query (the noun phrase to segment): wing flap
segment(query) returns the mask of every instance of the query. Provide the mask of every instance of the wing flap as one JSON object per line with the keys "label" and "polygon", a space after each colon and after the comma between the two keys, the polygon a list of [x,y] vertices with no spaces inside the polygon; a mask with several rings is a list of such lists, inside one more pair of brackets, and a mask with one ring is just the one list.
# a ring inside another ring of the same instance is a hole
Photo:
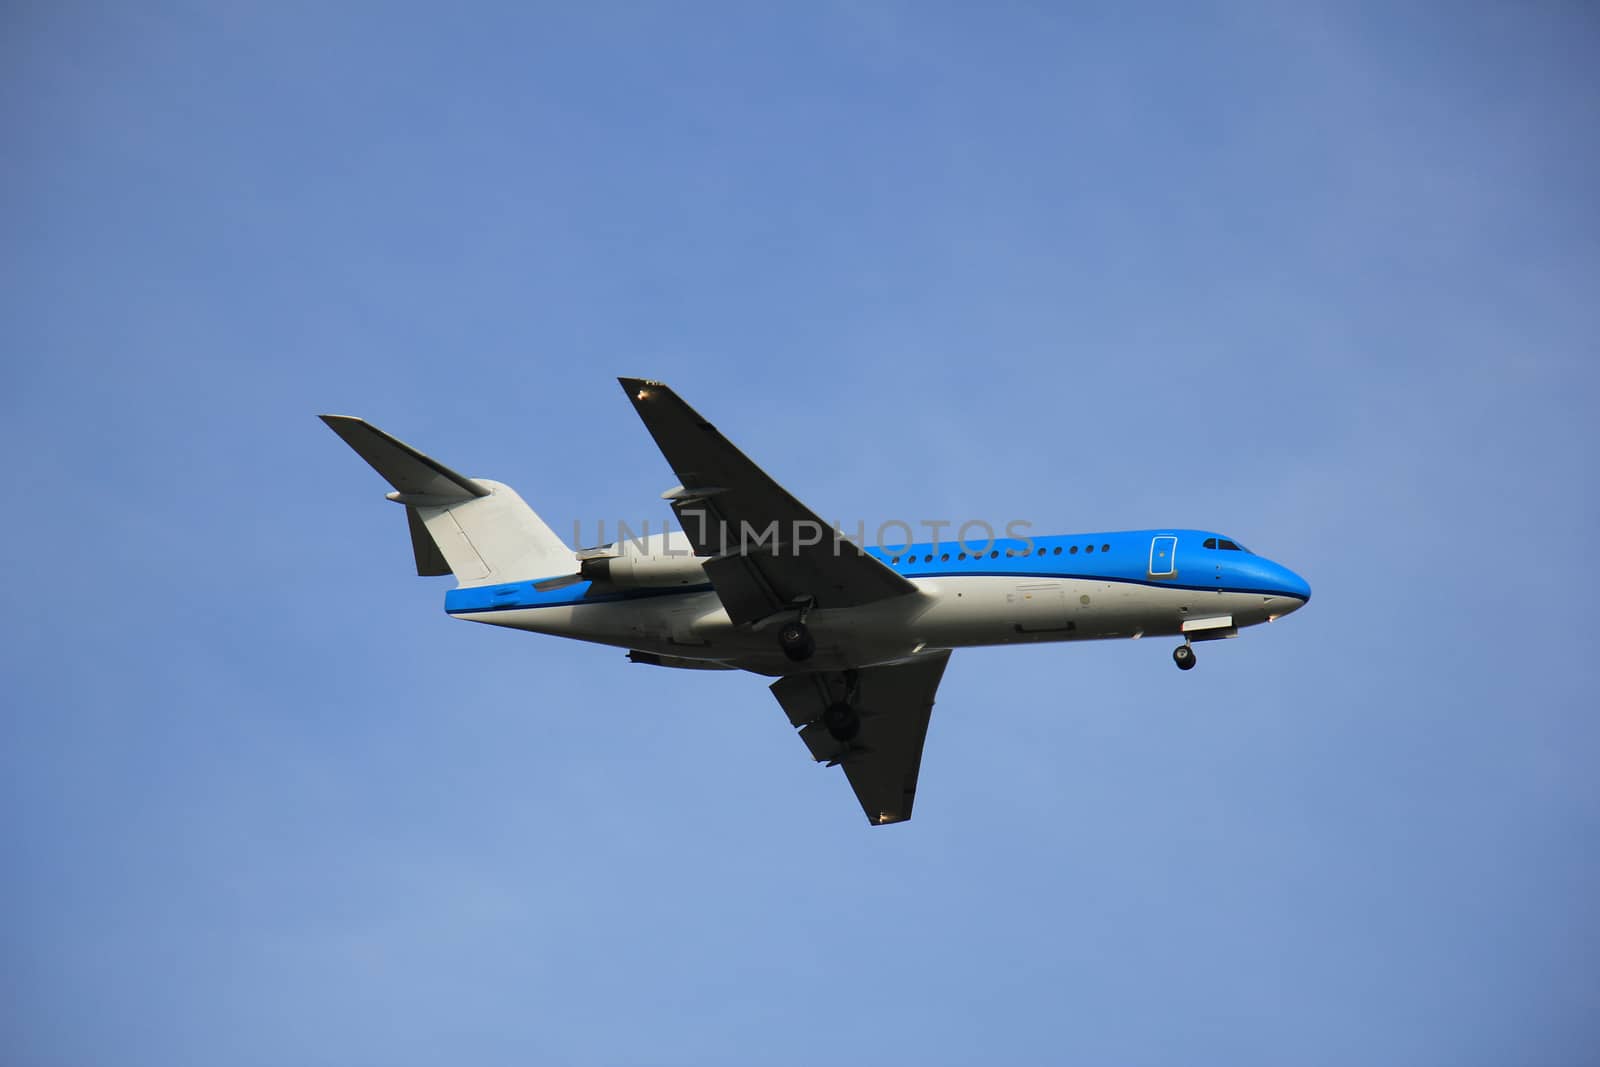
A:
{"label": "wing flap", "polygon": [[818,719],[822,709],[832,697],[823,674],[793,674],[782,678],[770,686],[770,690],[785,712],[792,726],[801,727]]}
{"label": "wing flap", "polygon": [[704,571],[733,623],[740,624],[757,620],[783,608],[783,601],[772,589],[750,559],[739,554],[710,558],[704,565]]}

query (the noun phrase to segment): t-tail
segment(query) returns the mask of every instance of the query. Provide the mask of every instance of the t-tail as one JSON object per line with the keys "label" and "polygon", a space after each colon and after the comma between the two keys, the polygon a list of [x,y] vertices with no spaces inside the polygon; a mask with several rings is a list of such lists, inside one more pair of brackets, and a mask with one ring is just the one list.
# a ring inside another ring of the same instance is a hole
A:
{"label": "t-tail", "polygon": [[320,418],[395,489],[387,498],[405,506],[418,575],[454,574],[462,586],[475,586],[565,574],[575,569],[575,554],[511,487],[498,482],[465,477],[357,417],[325,415]]}

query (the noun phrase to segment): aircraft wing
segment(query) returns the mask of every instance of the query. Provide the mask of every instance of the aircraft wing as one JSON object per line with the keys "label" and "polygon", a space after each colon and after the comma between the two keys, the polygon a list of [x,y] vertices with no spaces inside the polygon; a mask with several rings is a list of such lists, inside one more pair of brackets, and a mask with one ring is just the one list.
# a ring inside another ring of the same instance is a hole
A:
{"label": "aircraft wing", "polygon": [[858,606],[916,591],[910,582],[845,539],[779,485],[664,384],[633,378],[620,378],[624,390],[682,484],[666,495],[698,555],[707,556],[706,572],[734,624],[753,622],[809,597],[818,608]]}
{"label": "aircraft wing", "polygon": [[[903,663],[844,672],[787,675],[770,686],[773,693],[817,761],[841,765],[871,825],[905,821],[911,817],[925,738],[936,692],[950,656],[950,650],[940,650]],[[852,703],[860,710],[860,731],[849,743],[836,740],[819,721],[826,706],[844,698],[853,686]]]}

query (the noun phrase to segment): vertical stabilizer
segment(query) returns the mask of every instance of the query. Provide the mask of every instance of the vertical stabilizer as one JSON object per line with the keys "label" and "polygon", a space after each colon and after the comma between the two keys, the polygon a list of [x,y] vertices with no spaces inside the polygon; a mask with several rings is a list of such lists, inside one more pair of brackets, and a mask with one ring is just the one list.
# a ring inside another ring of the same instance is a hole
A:
{"label": "vertical stabilizer", "polygon": [[575,554],[512,488],[496,481],[467,478],[360,419],[352,417],[324,415],[321,419],[395,489],[388,498],[406,506],[418,574],[454,573],[461,585],[479,585],[564,574],[575,569]]}

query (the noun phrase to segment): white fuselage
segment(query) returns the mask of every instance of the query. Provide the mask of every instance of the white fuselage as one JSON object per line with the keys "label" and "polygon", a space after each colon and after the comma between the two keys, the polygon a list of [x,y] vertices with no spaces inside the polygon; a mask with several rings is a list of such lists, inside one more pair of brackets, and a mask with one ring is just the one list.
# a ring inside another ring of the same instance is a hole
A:
{"label": "white fuselage", "polygon": [[[800,670],[836,670],[898,661],[926,650],[975,646],[1178,635],[1188,630],[1193,640],[1234,635],[1238,628],[1264,622],[1298,608],[1299,600],[1250,592],[1197,590],[1109,580],[979,575],[913,579],[919,593],[862,607],[812,611],[806,619],[817,642],[816,653]],[[798,667],[783,656],[773,637],[779,618],[753,627],[733,626],[715,591],[700,589],[593,604],[540,606],[522,609],[457,613],[457,618],[777,675],[793,673]]]}

